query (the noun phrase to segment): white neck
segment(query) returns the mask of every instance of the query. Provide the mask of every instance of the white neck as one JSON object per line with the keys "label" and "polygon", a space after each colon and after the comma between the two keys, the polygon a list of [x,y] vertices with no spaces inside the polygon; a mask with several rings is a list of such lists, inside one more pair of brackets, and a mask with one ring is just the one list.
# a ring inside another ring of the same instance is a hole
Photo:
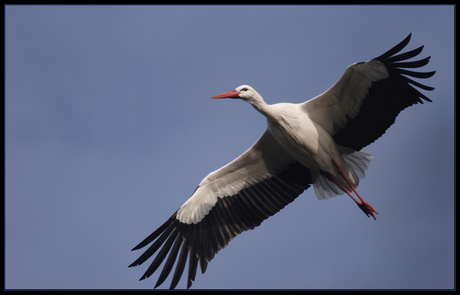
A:
{"label": "white neck", "polygon": [[247,100],[247,102],[251,104],[257,111],[264,115],[267,119],[272,120],[276,119],[275,118],[275,114],[273,112],[273,108],[272,110],[271,105],[267,104],[259,94],[258,94]]}

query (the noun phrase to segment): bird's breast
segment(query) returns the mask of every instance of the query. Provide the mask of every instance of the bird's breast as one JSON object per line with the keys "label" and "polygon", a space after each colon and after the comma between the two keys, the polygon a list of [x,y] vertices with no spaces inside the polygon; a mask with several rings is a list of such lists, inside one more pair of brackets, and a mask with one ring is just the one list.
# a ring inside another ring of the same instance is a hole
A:
{"label": "bird's breast", "polygon": [[308,117],[304,117],[299,116],[295,117],[291,116],[285,116],[280,118],[276,122],[270,121],[268,123],[268,128],[278,142],[298,161],[304,165],[309,167],[316,166],[316,159],[320,151],[320,141],[318,128]]}

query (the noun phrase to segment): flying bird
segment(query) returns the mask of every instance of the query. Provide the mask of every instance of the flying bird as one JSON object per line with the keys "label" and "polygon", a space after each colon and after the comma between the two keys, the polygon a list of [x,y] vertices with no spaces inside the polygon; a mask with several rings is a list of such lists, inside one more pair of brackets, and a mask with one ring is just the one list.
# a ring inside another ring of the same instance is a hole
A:
{"label": "flying bird", "polygon": [[215,99],[227,98],[240,99],[249,103],[267,119],[267,128],[263,135],[245,152],[233,161],[205,177],[188,200],[162,225],[132,250],[136,250],[153,243],[130,267],[142,264],[159,250],[141,280],[149,277],[157,270],[169,253],[155,287],[160,286],[169,275],[177,259],[170,287],[174,289],[180,280],[188,258],[187,288],[191,288],[199,263],[202,274],[206,271],[208,262],[236,236],[243,232],[254,228],[286,206],[312,185],[318,198],[323,200],[346,192],[368,217],[376,218],[377,211],[355,191],[373,156],[360,150],[378,139],[394,122],[400,112],[411,105],[431,100],[414,87],[429,91],[435,89],[408,78],[430,78],[435,72],[418,72],[407,69],[424,67],[429,61],[430,57],[414,61],[406,61],[420,54],[424,46],[404,53],[398,54],[410,41],[411,33],[403,41],[385,53],[371,60],[350,65],[340,79],[329,89],[315,98],[299,104],[283,103],[270,105],[265,103],[261,95],[248,85],[242,85],[233,90],[211,97]]}

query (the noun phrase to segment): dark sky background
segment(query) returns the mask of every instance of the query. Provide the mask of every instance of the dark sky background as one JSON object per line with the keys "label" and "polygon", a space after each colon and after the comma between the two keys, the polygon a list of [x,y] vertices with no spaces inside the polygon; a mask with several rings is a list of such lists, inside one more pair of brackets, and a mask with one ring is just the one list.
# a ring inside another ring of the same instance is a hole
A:
{"label": "dark sky background", "polygon": [[[120,289],[153,288],[159,273],[142,282],[138,281],[148,265],[127,268],[142,252],[129,250],[160,225],[187,200],[203,177],[234,159],[252,145],[266,129],[265,119],[245,102],[233,100],[210,100],[212,96],[248,83],[269,103],[306,101],[327,90],[343,73],[348,65],[376,57],[400,42],[412,31],[412,39],[406,50],[426,45],[420,57],[433,56],[423,71],[438,71],[434,77],[422,82],[437,89],[426,94],[434,101],[404,110],[382,138],[364,149],[375,156],[358,191],[379,213],[376,221],[367,218],[346,195],[319,202],[312,188],[256,229],[239,235],[213,259],[204,275],[198,273],[193,288],[268,289],[454,288],[454,6],[11,6],[5,8],[5,128],[6,132],[5,257],[5,288],[87,288]],[[185,288],[184,277],[177,287]]]}

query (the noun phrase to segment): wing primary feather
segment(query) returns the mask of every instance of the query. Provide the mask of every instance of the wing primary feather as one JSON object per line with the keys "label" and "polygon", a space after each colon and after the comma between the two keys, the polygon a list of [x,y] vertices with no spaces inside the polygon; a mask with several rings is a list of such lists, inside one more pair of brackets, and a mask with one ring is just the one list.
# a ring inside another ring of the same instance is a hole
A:
{"label": "wing primary feather", "polygon": [[431,57],[429,56],[421,60],[408,62],[396,62],[392,64],[393,67],[400,68],[415,68],[422,67],[429,63],[429,61]]}
{"label": "wing primary feather", "polygon": [[204,218],[199,224],[198,222],[199,230],[196,232],[199,234],[198,239],[195,240],[196,243],[198,243],[199,255],[198,254],[199,259],[201,272],[203,273],[206,271],[207,267],[207,263],[206,258],[208,255],[208,245],[206,242],[208,241],[206,225],[207,221],[207,218]]}
{"label": "wing primary feather", "polygon": [[421,46],[413,50],[397,55],[380,60],[380,61],[384,61],[386,63],[392,63],[397,62],[402,60],[406,60],[416,56],[421,53],[422,49],[423,51],[424,46]]}
{"label": "wing primary feather", "polygon": [[128,266],[131,267],[139,265],[143,263],[154,254],[165,241],[168,237],[171,232],[174,228],[171,226],[169,226],[155,242],[136,260],[132,264]]}
{"label": "wing primary feather", "polygon": [[413,93],[414,93],[413,95],[417,97],[418,97],[418,102],[423,104],[423,101],[419,98],[421,98],[429,102],[433,102],[430,99],[420,92],[414,88],[412,88]]}
{"label": "wing primary feather", "polygon": [[149,277],[153,274],[163,261],[170,249],[176,237],[175,231],[176,233],[177,229],[174,229],[172,233],[160,251],[146,271],[140,280],[142,280]]}
{"label": "wing primary feather", "polygon": [[[412,79],[402,76],[401,76],[405,81],[405,82],[413,85],[420,88],[425,90],[430,91],[434,90],[436,88],[429,86],[427,86],[418,82],[412,80]],[[432,101],[428,99],[426,99],[429,101]]]}
{"label": "wing primary feather", "polygon": [[188,253],[189,253],[189,249],[188,245],[189,245],[190,236],[187,232],[184,236],[182,244],[181,249],[177,263],[176,268],[174,272],[170,287],[171,290],[175,288],[180,280],[181,277],[183,273],[187,259]]}
{"label": "wing primary feather", "polygon": [[189,289],[195,279],[197,267],[198,265],[198,257],[196,251],[195,238],[196,240],[196,226],[195,226],[191,228],[189,236],[190,238],[190,243],[189,241],[190,248],[189,263],[187,279],[187,289]]}
{"label": "wing primary feather", "polygon": [[400,74],[402,74],[417,78],[422,78],[424,79],[432,77],[435,73],[434,71],[428,72],[419,72],[411,71],[403,69],[396,69],[395,71]]}
{"label": "wing primary feather", "polygon": [[166,261],[162,271],[154,288],[156,288],[163,283],[171,271],[178,254],[180,247],[182,243],[182,239],[180,231],[177,231],[177,233],[174,237],[175,240],[168,257]]}
{"label": "wing primary feather", "polygon": [[208,262],[204,257],[199,259],[200,261],[200,268],[203,275],[205,273],[207,269]]}
{"label": "wing primary feather", "polygon": [[409,42],[411,38],[411,32],[405,39],[395,46],[383,54],[376,58],[374,58],[381,61],[391,56],[392,56],[402,50]]}
{"label": "wing primary feather", "polygon": [[206,261],[210,261],[214,258],[215,254],[218,250],[218,246],[214,228],[215,220],[214,215],[211,215],[209,219],[207,221],[206,231],[207,235],[207,240],[208,250],[206,254],[205,259]]}
{"label": "wing primary feather", "polygon": [[133,251],[142,248],[147,245],[154,240],[161,234],[172,224],[175,219],[176,221],[176,217],[177,210],[166,222],[151,234],[136,246],[130,251]]}

